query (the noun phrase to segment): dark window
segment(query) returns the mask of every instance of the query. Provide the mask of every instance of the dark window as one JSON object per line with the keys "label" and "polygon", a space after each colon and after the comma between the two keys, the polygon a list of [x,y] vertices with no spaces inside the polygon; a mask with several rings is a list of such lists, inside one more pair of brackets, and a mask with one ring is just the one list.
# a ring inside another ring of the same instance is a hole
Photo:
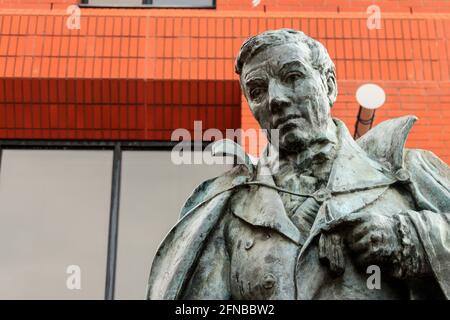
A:
{"label": "dark window", "polygon": [[81,0],[81,5],[89,6],[110,7],[172,7],[195,8],[214,8],[216,0],[115,0]]}

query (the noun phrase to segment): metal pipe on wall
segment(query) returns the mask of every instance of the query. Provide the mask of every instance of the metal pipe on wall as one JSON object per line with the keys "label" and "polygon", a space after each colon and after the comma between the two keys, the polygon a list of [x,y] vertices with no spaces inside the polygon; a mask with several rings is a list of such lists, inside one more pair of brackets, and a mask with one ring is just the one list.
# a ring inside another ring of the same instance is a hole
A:
{"label": "metal pipe on wall", "polygon": [[119,223],[120,188],[121,180],[122,154],[121,144],[116,142],[113,155],[112,181],[111,188],[111,198],[110,215],[108,240],[107,262],[105,292],[105,300],[114,300],[115,283],[116,269],[117,254]]}

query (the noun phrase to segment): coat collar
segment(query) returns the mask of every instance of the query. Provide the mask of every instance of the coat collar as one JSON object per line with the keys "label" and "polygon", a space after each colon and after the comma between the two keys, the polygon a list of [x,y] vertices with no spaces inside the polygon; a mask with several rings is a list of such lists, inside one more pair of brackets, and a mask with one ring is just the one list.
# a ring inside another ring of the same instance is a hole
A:
{"label": "coat collar", "polygon": [[354,191],[369,189],[390,184],[396,181],[394,177],[390,174],[389,170],[373,160],[361,149],[351,136],[344,123],[338,119],[334,119],[338,131],[338,135],[340,144],[337,156],[333,164],[327,187],[333,193],[346,193]]}
{"label": "coat collar", "polygon": [[[365,152],[354,141],[344,123],[337,119],[334,119],[337,129],[339,144],[337,155],[334,161],[327,186],[327,191],[331,192],[332,197],[328,204],[334,209],[335,215],[342,216],[361,208],[376,199],[388,185],[396,181],[383,166],[369,158]],[[258,186],[251,186],[250,189],[243,189],[235,195],[231,204],[232,213],[252,225],[271,228],[277,231],[298,244],[303,244],[305,238],[294,225],[287,215],[279,193],[274,189]],[[258,163],[256,176],[254,180],[275,186],[268,160],[263,156]],[[328,219],[334,219],[333,214]],[[374,193],[372,189],[379,190]],[[370,190],[362,195],[365,190]]]}

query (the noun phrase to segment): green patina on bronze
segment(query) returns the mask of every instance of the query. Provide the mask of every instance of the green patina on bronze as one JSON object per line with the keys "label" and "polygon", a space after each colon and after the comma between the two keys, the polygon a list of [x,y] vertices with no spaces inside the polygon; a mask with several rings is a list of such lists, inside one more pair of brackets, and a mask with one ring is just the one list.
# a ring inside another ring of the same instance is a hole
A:
{"label": "green patina on bronze", "polygon": [[[335,68],[326,50],[320,43],[298,31],[287,29],[263,32],[249,39],[242,46],[236,64],[236,71],[240,76],[242,90],[257,121],[268,133],[269,145],[256,165],[246,161],[219,177],[206,181],[195,190],[182,210],[179,221],[160,246],[151,268],[147,299],[395,299],[450,298],[450,172],[449,167],[429,151],[405,149],[405,142],[416,117],[407,116],[383,122],[355,142],[344,124],[329,114],[337,96]],[[379,286],[368,286],[368,272],[374,266],[382,272]],[[278,139],[272,139],[271,130],[278,130]]]}

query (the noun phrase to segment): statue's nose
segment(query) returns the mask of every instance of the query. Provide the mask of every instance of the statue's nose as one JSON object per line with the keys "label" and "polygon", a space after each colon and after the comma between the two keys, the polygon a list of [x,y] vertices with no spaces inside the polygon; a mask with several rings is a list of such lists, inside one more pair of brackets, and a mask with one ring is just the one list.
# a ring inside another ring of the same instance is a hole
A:
{"label": "statue's nose", "polygon": [[275,114],[280,112],[283,109],[289,106],[290,104],[288,100],[279,97],[275,97],[275,98],[270,100],[270,109],[271,113]]}
{"label": "statue's nose", "polygon": [[283,109],[289,106],[290,105],[290,101],[287,97],[284,92],[283,87],[275,82],[271,82],[269,86],[269,107],[272,114],[276,114],[278,113]]}

